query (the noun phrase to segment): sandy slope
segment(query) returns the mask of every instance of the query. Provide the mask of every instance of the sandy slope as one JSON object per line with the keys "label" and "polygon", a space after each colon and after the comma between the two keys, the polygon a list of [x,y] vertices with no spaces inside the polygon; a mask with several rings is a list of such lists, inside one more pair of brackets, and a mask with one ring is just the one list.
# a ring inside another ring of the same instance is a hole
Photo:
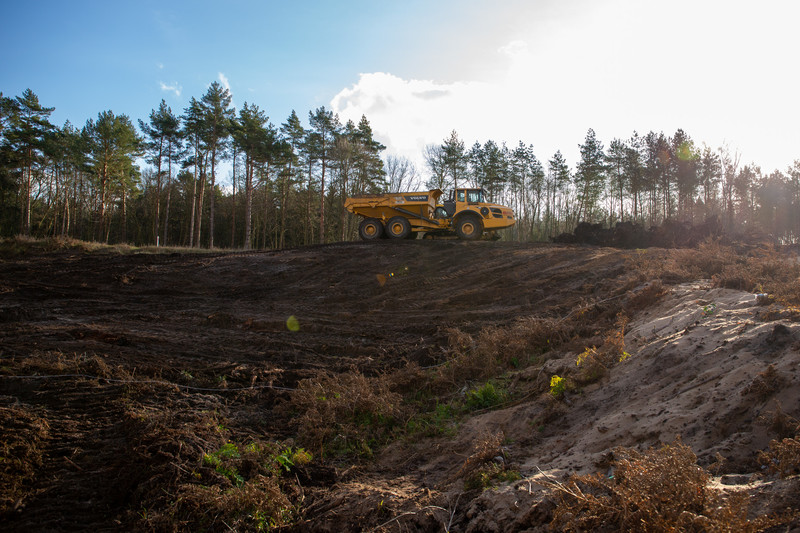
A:
{"label": "sandy slope", "polygon": [[[461,434],[467,442],[483,432],[502,430],[511,443],[507,447],[510,457],[519,462],[526,480],[485,494],[471,503],[468,531],[541,528],[535,509],[546,493],[536,481],[565,479],[568,474],[613,473],[609,464],[616,447],[647,448],[673,442],[678,436],[698,455],[698,463],[717,474],[712,483],[721,490],[747,490],[751,496],[751,513],[775,513],[800,504],[797,479],[779,480],[767,477],[764,467],[757,462],[758,452],[767,448],[769,441],[779,436],[772,425],[777,411],[797,418],[800,413],[800,390],[797,367],[800,362],[800,325],[789,321],[765,319],[772,310],[761,305],[756,295],[739,291],[711,288],[709,281],[678,285],[657,305],[630,322],[625,339],[631,357],[614,367],[601,381],[566,397],[567,406],[545,429],[533,427],[542,409],[542,402],[532,402],[479,416],[466,425]],[[561,373],[576,361],[576,352],[544,364],[545,374]],[[776,370],[775,382],[765,384],[762,375],[770,365]]]}

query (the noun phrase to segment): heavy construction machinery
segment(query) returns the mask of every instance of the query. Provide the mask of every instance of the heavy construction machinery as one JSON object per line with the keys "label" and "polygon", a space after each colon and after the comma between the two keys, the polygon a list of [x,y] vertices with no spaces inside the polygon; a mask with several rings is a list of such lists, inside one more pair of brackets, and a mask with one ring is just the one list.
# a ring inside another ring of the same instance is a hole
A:
{"label": "heavy construction machinery", "polygon": [[451,192],[448,200],[438,203],[443,194],[441,189],[419,192],[373,194],[356,196],[346,199],[345,209],[364,218],[359,225],[359,236],[366,241],[386,237],[392,239],[414,239],[421,233],[426,238],[455,235],[464,240],[476,240],[486,233],[494,237],[494,231],[514,226],[515,222],[513,211],[507,207],[485,202],[485,190],[478,188],[458,188]]}

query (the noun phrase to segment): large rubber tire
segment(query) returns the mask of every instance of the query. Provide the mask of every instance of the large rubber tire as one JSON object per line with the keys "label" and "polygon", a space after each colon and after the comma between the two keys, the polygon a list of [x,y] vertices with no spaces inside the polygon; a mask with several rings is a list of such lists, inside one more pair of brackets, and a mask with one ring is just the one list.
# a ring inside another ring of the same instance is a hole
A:
{"label": "large rubber tire", "polygon": [[387,236],[392,239],[406,239],[412,232],[411,225],[407,218],[400,216],[395,216],[388,220],[385,227],[385,231]]}
{"label": "large rubber tire", "polygon": [[477,240],[483,234],[483,225],[479,218],[475,215],[466,214],[458,218],[455,225],[455,230],[458,237],[463,240]]}
{"label": "large rubber tire", "polygon": [[362,240],[376,240],[381,238],[384,233],[384,227],[380,220],[376,218],[366,218],[359,224],[359,235]]}

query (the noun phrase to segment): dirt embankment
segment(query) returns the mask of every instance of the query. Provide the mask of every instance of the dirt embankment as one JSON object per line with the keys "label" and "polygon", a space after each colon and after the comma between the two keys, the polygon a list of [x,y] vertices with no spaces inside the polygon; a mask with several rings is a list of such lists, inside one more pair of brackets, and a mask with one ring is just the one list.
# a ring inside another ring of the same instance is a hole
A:
{"label": "dirt embankment", "polygon": [[[613,469],[615,447],[643,449],[680,438],[695,451],[699,465],[723,476],[716,481],[753,494],[754,513],[799,508],[793,480],[771,482],[757,456],[776,437],[792,436],[800,406],[796,367],[800,334],[792,315],[766,305],[751,293],[715,288],[707,280],[653,289],[635,268],[634,252],[603,248],[479,242],[351,243],[274,252],[209,254],[124,255],[68,251],[12,257],[0,263],[0,405],[5,463],[0,511],[9,530],[224,529],[233,509],[251,509],[240,518],[243,529],[269,525],[321,531],[391,529],[472,531],[547,530],[552,516],[548,480]],[[304,380],[356,373],[365,380],[389,376],[389,389],[405,403],[391,439],[372,444],[368,454],[319,454],[306,466],[286,467],[292,478],[263,470],[265,456],[278,460],[303,444],[291,395]],[[473,376],[443,371],[476,352],[506,363],[494,382],[504,397],[487,408],[463,408],[487,378],[477,369]],[[625,316],[622,362],[607,363],[596,376],[582,375],[575,361],[588,348],[607,344],[622,311]],[[487,464],[517,475],[491,489],[470,487],[468,474]],[[450,409],[433,432],[408,429],[430,402]],[[556,399],[549,391],[553,375],[566,376],[569,387]],[[250,490],[256,480],[278,479],[273,492]],[[290,515],[263,510],[283,497]],[[676,252],[653,250],[656,263]],[[281,443],[277,452],[266,454],[267,443]],[[552,327],[552,340],[540,331]]]}

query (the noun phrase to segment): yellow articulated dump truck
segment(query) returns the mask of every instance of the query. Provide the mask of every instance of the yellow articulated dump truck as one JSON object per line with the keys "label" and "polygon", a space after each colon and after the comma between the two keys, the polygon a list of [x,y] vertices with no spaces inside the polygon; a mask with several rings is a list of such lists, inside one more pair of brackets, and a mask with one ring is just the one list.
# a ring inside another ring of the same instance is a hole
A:
{"label": "yellow articulated dump truck", "polygon": [[513,211],[507,207],[485,202],[485,190],[478,188],[458,188],[451,192],[449,199],[438,203],[444,192],[439,189],[417,192],[374,194],[356,196],[346,199],[345,209],[364,218],[359,225],[359,236],[366,241],[382,238],[399,239],[415,239],[420,233],[426,238],[455,235],[464,240],[477,240],[485,234],[496,238],[495,231],[513,226],[515,222]]}

